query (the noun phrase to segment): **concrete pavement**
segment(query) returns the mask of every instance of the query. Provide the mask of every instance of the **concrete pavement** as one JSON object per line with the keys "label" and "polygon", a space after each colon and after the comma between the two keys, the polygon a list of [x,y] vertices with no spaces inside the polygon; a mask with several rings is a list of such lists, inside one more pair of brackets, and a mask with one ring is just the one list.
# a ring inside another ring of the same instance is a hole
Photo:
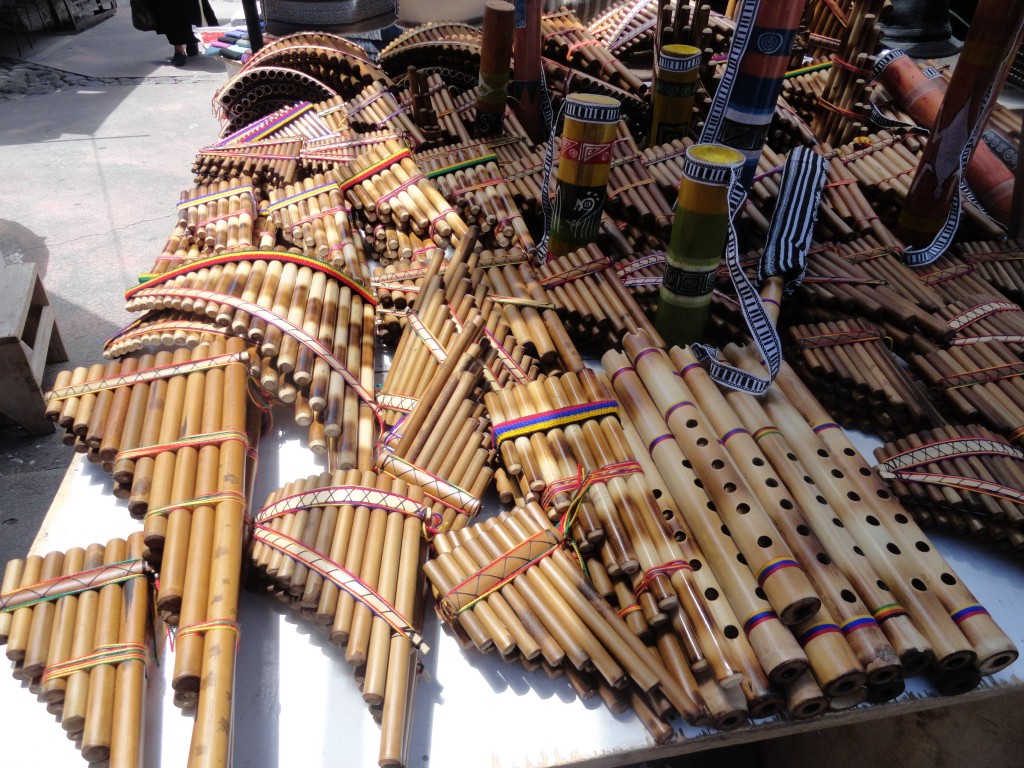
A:
{"label": "concrete pavement", "polygon": [[[172,49],[163,36],[134,30],[126,2],[116,15],[80,33],[36,35],[33,49],[24,45],[19,59],[12,39],[0,40],[0,281],[7,263],[33,262],[43,280],[70,362],[47,367],[43,385],[47,388],[60,368],[102,361],[102,341],[133,319],[123,311],[122,292],[152,265],[174,224],[179,193],[192,185],[191,166],[196,150],[216,140],[220,128],[210,105],[215,90],[227,77],[221,59],[195,56],[181,69],[169,65]],[[0,563],[25,554],[73,455],[57,435],[33,438],[16,426],[0,426]],[[213,7],[222,23],[244,23],[240,2],[214,0]]]}

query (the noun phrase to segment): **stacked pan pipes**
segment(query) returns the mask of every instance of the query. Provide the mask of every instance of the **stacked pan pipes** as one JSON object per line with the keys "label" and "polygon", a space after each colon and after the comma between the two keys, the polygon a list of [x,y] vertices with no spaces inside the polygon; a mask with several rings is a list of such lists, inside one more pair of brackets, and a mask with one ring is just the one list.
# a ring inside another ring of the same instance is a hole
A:
{"label": "stacked pan pipes", "polygon": [[970,423],[980,421],[1017,446],[1024,440],[1024,389],[1020,377],[1024,369],[1020,354],[1001,341],[991,340],[983,343],[959,345],[923,354],[910,355],[909,362],[937,392],[941,400],[960,420]]}
{"label": "stacked pan pipes", "polygon": [[[48,394],[47,415],[66,428],[72,443],[114,476],[114,496],[126,499],[130,515],[145,522],[138,540],[130,539],[132,553],[161,575],[155,605],[166,621],[178,629],[172,682],[176,705],[197,708],[189,765],[221,765],[231,750],[230,718],[238,628],[237,615],[243,542],[262,416],[260,408],[249,406],[250,356],[242,339],[203,335],[193,348],[184,346],[59,373],[54,390]],[[119,642],[106,628],[100,646]]]}
{"label": "stacked pan pipes", "polygon": [[1019,304],[1024,303],[1024,260],[1021,260],[1022,250],[1021,241],[1011,239],[1004,241],[982,241],[956,244],[947,254],[945,258],[958,258],[963,262],[972,266],[975,273],[985,280],[989,285]]}
{"label": "stacked pan pipes", "polygon": [[631,70],[611,54],[604,45],[599,42],[571,11],[564,10],[543,15],[541,19],[541,36],[545,55],[558,62],[572,65],[576,68],[597,77],[625,90],[643,95],[647,90],[647,85]]}
{"label": "stacked pan pipes", "polygon": [[338,36],[318,33],[299,33],[279,40],[260,51],[235,75],[219,89],[214,99],[223,121],[230,131],[241,128],[275,111],[280,105],[302,101],[318,102],[339,96],[350,99],[362,88],[383,76],[383,72],[367,60],[365,54]]}
{"label": "stacked pan pipes", "polygon": [[514,245],[531,253],[536,247],[534,241],[500,169],[498,157],[485,142],[471,141],[417,154],[417,161],[428,177],[432,179],[444,196],[454,203],[463,220],[476,224],[482,235],[492,232],[495,244],[500,248],[508,248]]}
{"label": "stacked pan pipes", "polygon": [[820,92],[816,99],[811,127],[818,139],[834,146],[846,144],[856,135],[867,132],[870,110],[872,70],[880,29],[875,25],[883,6],[882,0],[850,3],[848,12],[844,12],[832,3],[820,3],[819,8],[829,7],[838,12],[833,15],[842,23],[838,49],[830,56],[831,64]]}
{"label": "stacked pan pipes", "polygon": [[373,325],[375,300],[362,285],[369,285],[370,275],[361,254],[341,270],[315,258],[285,251],[245,250],[193,262],[157,276],[127,293],[129,309],[148,313],[109,342],[106,354],[116,356],[147,343],[183,344],[190,349],[203,331],[239,336],[258,346],[259,386],[283,402],[294,405],[296,423],[309,428],[310,447],[317,453],[327,452],[332,440],[340,465],[370,464],[369,454],[374,443],[373,370]]}
{"label": "stacked pan pipes", "polygon": [[6,565],[0,590],[0,638],[16,677],[20,678],[56,718],[89,763],[132,768],[142,764],[144,706],[155,627],[151,626],[151,571],[143,561],[143,532],[121,539],[11,560]]}
{"label": "stacked pan pipes", "polygon": [[905,372],[898,359],[886,345],[884,336],[878,328],[862,319],[856,317],[818,323],[791,324],[786,331],[794,350],[790,356],[804,381],[815,391],[821,393],[820,399],[846,423],[856,423],[864,431],[888,438],[943,424],[944,420],[928,401],[928,392],[920,383]]}
{"label": "stacked pan pipes", "polygon": [[1020,550],[1024,545],[1024,514],[1021,509],[1021,490],[1024,486],[1020,462],[1023,454],[1002,437],[979,425],[950,425],[908,434],[875,450],[879,473],[888,483],[894,495],[911,511],[922,528],[933,526],[991,541],[998,546]]}
{"label": "stacked pan pipes", "polygon": [[410,485],[385,473],[347,469],[310,476],[273,491],[255,517],[251,563],[270,589],[314,621],[345,654],[345,658],[356,670],[364,700],[381,726],[379,766],[407,766],[407,754],[412,698],[419,650],[428,650],[417,631],[423,612],[422,565],[426,558],[426,534],[437,526],[424,504],[424,494],[419,485]]}

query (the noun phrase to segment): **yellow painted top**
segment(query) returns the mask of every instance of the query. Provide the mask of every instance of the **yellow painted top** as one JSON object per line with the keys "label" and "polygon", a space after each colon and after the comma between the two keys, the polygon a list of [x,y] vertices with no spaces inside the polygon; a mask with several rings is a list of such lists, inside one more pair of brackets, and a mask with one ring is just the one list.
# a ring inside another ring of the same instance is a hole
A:
{"label": "yellow painted top", "polygon": [[693,145],[687,149],[687,154],[695,160],[726,166],[744,163],[745,159],[740,152],[732,148],[720,144],[703,143]]}
{"label": "yellow painted top", "polygon": [[682,44],[669,44],[661,47],[661,53],[680,58],[692,56],[701,53],[700,49],[693,46]]}

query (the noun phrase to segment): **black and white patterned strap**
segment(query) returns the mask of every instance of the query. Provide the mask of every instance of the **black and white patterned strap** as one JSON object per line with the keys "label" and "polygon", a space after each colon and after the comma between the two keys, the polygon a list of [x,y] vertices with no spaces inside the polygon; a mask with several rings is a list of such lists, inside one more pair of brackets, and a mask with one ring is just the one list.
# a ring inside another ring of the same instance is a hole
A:
{"label": "black and white patterned strap", "polygon": [[[692,348],[699,360],[707,365],[710,377],[721,385],[754,395],[760,395],[766,392],[780,369],[782,360],[782,347],[776,328],[764,308],[759,293],[742,268],[737,238],[733,221],[746,196],[738,174],[734,169],[731,180],[729,200],[730,212],[725,261],[744,318],[768,374],[762,377],[718,360],[717,350],[710,345],[694,344]],[[765,266],[764,257],[758,271],[770,276],[796,270],[802,275],[827,169],[824,158],[809,150],[791,152],[780,188],[779,201],[771,225],[765,254],[770,262]]]}
{"label": "black and white patterned strap", "polygon": [[735,25],[733,37],[729,48],[728,61],[722,77],[715,91],[713,102],[709,110],[700,138],[699,143],[714,143],[719,141],[726,113],[739,72],[739,64],[744,56],[753,36],[754,23],[761,4],[760,0],[750,0],[742,4]]}
{"label": "black and white patterned strap", "polygon": [[825,158],[808,147],[798,146],[791,151],[786,163],[775,210],[767,237],[765,249],[758,267],[758,281],[762,282],[771,276],[781,276],[786,278],[786,293],[792,292],[802,281],[807,268],[806,259],[818,213],[821,196],[827,177],[828,164]]}

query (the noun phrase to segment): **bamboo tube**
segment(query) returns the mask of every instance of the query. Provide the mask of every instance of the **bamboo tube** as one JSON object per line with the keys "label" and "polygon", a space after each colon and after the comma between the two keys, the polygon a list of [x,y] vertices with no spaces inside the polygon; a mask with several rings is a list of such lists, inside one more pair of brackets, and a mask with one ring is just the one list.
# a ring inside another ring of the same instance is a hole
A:
{"label": "bamboo tube", "polygon": [[728,194],[730,174],[740,167],[742,156],[739,152],[720,145],[696,145],[687,149],[683,175],[679,185],[679,197],[659,300],[655,326],[662,338],[672,345],[695,342],[701,339],[709,308],[716,271],[720,262],[729,224]]}
{"label": "bamboo tube", "polygon": [[[145,720],[146,663],[137,659],[123,660],[116,666],[110,747],[110,768],[132,768],[142,763],[143,731]],[[146,578],[135,578],[123,583],[122,588],[124,606],[119,634],[122,643],[145,647],[150,616],[149,590],[150,586]],[[141,559],[144,545],[143,534],[137,531],[128,537],[128,559]]]}
{"label": "bamboo tube", "polygon": [[[85,722],[89,689],[90,670],[81,670],[73,673],[65,679],[63,702],[62,726],[68,734],[78,734],[82,732]],[[98,613],[99,590],[89,590],[79,595],[74,621],[71,648],[69,658],[80,658],[92,652],[94,648],[94,638]],[[87,546],[84,564],[84,568],[93,568],[111,561],[106,559],[106,546],[99,544]]]}
{"label": "bamboo tube", "polygon": [[[41,674],[45,666],[53,630],[56,607],[53,601],[44,601],[30,610],[23,647],[20,640],[14,647],[21,658],[15,660],[21,662],[21,669],[26,678],[33,679]],[[53,551],[44,556],[38,581],[47,581],[58,577],[63,573],[64,553]],[[8,657],[11,658],[10,650],[13,644],[8,643]]]}
{"label": "bamboo tube", "polygon": [[476,107],[476,136],[484,136],[501,132],[506,100],[506,91],[511,60],[514,31],[514,7],[502,0],[490,0],[485,4],[481,36],[481,52],[478,93]]}
{"label": "bamboo tube", "polygon": [[[237,610],[242,551],[242,535],[246,504],[242,494],[245,487],[246,446],[238,441],[228,441],[220,449],[218,461],[218,491],[226,495],[226,499],[217,503],[211,544],[210,593],[205,620],[212,623],[203,636],[204,654],[202,678],[210,682],[199,697],[190,751],[189,767],[218,766],[227,764],[231,749],[231,723],[236,650],[238,637]],[[225,429],[244,432],[246,428],[247,384],[248,371],[243,363],[232,363],[224,368],[223,425]],[[228,342],[228,352],[240,352],[245,346],[239,338]]]}
{"label": "bamboo tube", "polygon": [[[9,660],[16,663],[23,662],[25,655],[25,651],[28,645],[33,613],[31,606],[17,608],[11,615],[10,626],[8,631],[6,655]],[[44,556],[32,555],[25,558],[22,569],[20,582],[17,586],[21,588],[33,585],[41,581],[41,575],[44,562]]]}
{"label": "bamboo tube", "polygon": [[558,257],[595,240],[599,231],[601,212],[605,201],[611,154],[611,142],[615,139],[620,103],[610,97],[593,94],[577,94],[567,98],[564,106],[565,116],[557,175],[558,183],[555,194],[549,254]]}
{"label": "bamboo tube", "polygon": [[[87,702],[82,734],[82,754],[90,763],[108,760],[113,724],[113,701],[117,670],[108,664],[101,664],[90,669]],[[93,649],[118,643],[122,612],[122,586],[118,584],[107,584],[99,590],[96,625]],[[125,559],[127,553],[125,540],[114,539],[107,543],[103,561],[110,563],[119,562]]]}

